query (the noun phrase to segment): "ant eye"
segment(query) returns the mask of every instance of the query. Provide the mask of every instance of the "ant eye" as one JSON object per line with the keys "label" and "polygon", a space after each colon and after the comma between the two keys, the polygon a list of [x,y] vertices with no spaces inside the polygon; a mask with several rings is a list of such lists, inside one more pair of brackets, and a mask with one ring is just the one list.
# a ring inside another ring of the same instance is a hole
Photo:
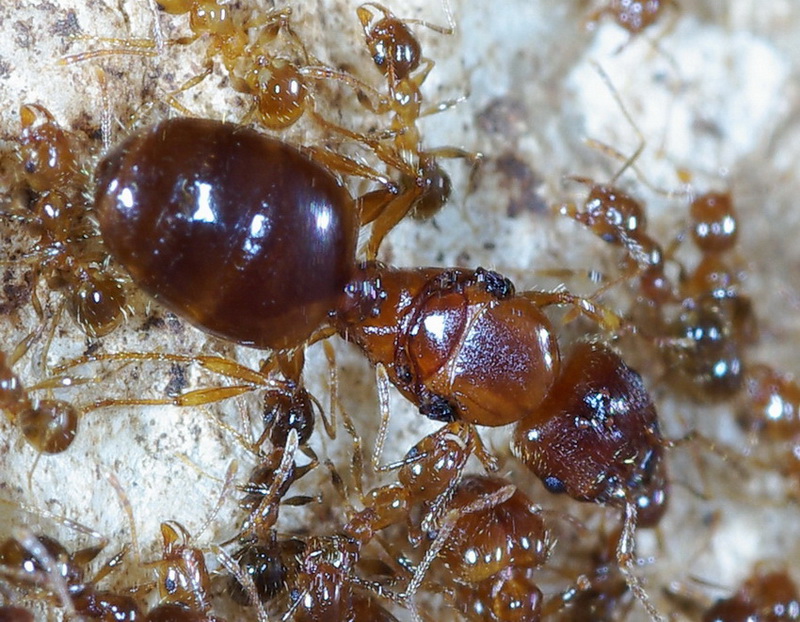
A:
{"label": "ant eye", "polygon": [[411,382],[413,378],[409,368],[407,365],[397,365],[395,371],[398,379],[403,383],[407,384]]}
{"label": "ant eye", "polygon": [[453,405],[445,399],[440,396],[433,396],[425,403],[420,406],[419,410],[421,414],[432,420],[448,423],[455,421],[457,417],[456,411]]}
{"label": "ant eye", "polygon": [[514,287],[510,280],[496,272],[477,268],[476,273],[478,281],[484,283],[487,293],[491,294],[499,299],[505,299],[514,295]]}
{"label": "ant eye", "polygon": [[554,494],[561,494],[565,492],[566,488],[564,482],[558,478],[553,476],[544,478],[542,481],[545,487],[548,491]]}

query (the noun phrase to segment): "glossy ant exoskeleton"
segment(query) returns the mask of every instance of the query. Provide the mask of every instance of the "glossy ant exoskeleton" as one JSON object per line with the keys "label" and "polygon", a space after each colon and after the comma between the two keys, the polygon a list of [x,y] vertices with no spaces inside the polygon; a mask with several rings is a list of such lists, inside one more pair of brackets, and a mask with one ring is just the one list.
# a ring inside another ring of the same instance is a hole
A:
{"label": "glossy ant exoskeleton", "polygon": [[0,622],[35,622],[34,614],[28,609],[20,606],[12,605],[2,605],[0,608]]}
{"label": "glossy ant exoskeleton", "polygon": [[437,539],[441,544],[439,558],[453,578],[453,592],[450,596],[455,607],[470,620],[492,622],[503,622],[517,619],[538,620],[541,612],[543,596],[530,573],[547,561],[552,545],[549,532],[542,518],[540,510],[518,489],[504,479],[468,475],[457,487],[449,506],[450,524],[445,524]]}
{"label": "glossy ant exoskeleton", "polygon": [[[89,179],[85,163],[80,160],[79,135],[64,130],[44,107],[36,104],[25,104],[20,111],[22,126],[18,149],[21,162],[20,191],[28,196],[29,205],[12,211],[10,215],[23,221],[36,240],[31,256],[36,260],[34,286],[41,275],[51,288],[65,292],[68,309],[83,331],[91,337],[103,336],[114,330],[124,319],[127,308],[125,289],[119,280],[107,270],[108,255],[103,246],[95,225],[90,216],[91,206],[84,197]],[[40,317],[44,314],[34,289],[34,305]]]}

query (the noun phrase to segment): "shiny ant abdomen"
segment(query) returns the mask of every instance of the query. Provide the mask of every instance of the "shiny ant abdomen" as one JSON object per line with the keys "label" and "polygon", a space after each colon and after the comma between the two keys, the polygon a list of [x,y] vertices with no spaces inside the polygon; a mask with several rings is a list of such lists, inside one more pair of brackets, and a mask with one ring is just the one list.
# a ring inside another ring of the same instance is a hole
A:
{"label": "shiny ant abdomen", "polygon": [[98,169],[96,204],[101,230],[112,253],[127,269],[140,287],[183,317],[217,336],[258,347],[289,348],[304,342],[326,319],[352,274],[358,220],[349,193],[333,175],[293,147],[239,126],[198,119],[175,119],[133,136],[103,160]]}

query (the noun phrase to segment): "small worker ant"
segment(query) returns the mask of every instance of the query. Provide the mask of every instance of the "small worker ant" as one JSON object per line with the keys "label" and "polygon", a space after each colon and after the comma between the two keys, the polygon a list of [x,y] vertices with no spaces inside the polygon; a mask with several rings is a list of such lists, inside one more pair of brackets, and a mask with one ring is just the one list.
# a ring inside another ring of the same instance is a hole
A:
{"label": "small worker ant", "polygon": [[658,20],[668,7],[678,8],[677,0],[608,0],[605,4],[593,12],[588,18],[588,22],[592,27],[602,16],[610,15],[618,25],[626,30],[633,36],[639,34]]}
{"label": "small worker ant", "polygon": [[23,436],[37,451],[47,454],[61,453],[70,446],[77,432],[79,417],[77,409],[70,403],[62,400],[42,399],[35,403],[30,399],[29,391],[24,388],[18,376],[12,371],[11,366],[20,357],[17,351],[10,358],[0,351],[0,408],[14,425],[18,427]]}
{"label": "small worker ant", "polygon": [[[386,78],[388,90],[386,96],[373,103],[360,99],[377,114],[392,113],[391,127],[380,135],[365,135],[336,128],[332,129],[360,143],[365,144],[388,166],[401,174],[397,187],[389,186],[368,193],[359,199],[362,224],[372,224],[371,235],[366,249],[367,259],[375,259],[380,245],[386,234],[408,214],[423,219],[432,217],[446,204],[451,192],[451,179],[437,162],[437,158],[463,158],[474,167],[480,163],[483,155],[452,147],[445,147],[428,150],[422,149],[422,137],[417,123],[422,117],[444,110],[450,103],[423,110],[421,87],[434,65],[433,61],[423,57],[420,44],[406,24],[419,24],[439,33],[448,35],[453,33],[453,26],[444,28],[419,20],[397,18],[387,7],[375,2],[368,2],[358,7],[357,15],[363,29],[366,43],[375,65]],[[376,20],[372,9],[379,11],[383,16]],[[453,21],[447,8],[448,18]]]}
{"label": "small worker ant", "polygon": [[0,576],[15,586],[29,590],[39,590],[56,598],[56,603],[70,613],[77,614],[83,619],[118,620],[122,622],[133,622],[142,619],[141,608],[131,596],[95,588],[97,584],[119,564],[126,553],[125,549],[115,556],[91,579],[86,579],[88,565],[95,559],[105,545],[93,546],[71,553],[58,541],[48,536],[31,534],[21,538],[8,538],[0,544]]}
{"label": "small worker ant", "polygon": [[206,565],[204,553],[199,549],[190,545],[190,535],[180,523],[172,521],[160,524],[163,541],[163,559],[147,564],[155,569],[158,579],[157,583],[160,596],[160,608],[169,605],[182,608],[196,616],[202,613],[203,619],[218,620],[211,613],[211,578]]}
{"label": "small worker ant", "polygon": [[[81,329],[91,337],[101,337],[113,331],[123,320],[127,312],[126,293],[121,281],[110,273],[107,267],[108,256],[90,214],[91,208],[84,195],[88,182],[88,176],[79,155],[79,135],[62,129],[48,110],[37,104],[26,104],[21,107],[22,132],[18,141],[18,150],[21,167],[19,178],[21,192],[27,196],[29,205],[10,212],[12,218],[21,220],[36,240],[30,256],[36,259],[34,283],[42,276],[52,289],[64,291],[68,308]],[[44,315],[34,288],[33,302],[38,315]]]}
{"label": "small worker ant", "polygon": [[460,482],[448,506],[451,523],[444,526],[432,547],[442,547],[437,556],[453,578],[452,605],[469,619],[478,622],[504,622],[512,620],[539,620],[544,596],[531,578],[531,572],[547,561],[552,545],[549,532],[541,516],[541,512],[521,491],[506,480],[491,477],[467,476]]}
{"label": "small worker ant", "polygon": [[782,620],[800,620],[800,597],[795,583],[785,570],[769,570],[765,567],[757,567],[756,570],[730,598],[720,600],[703,613],[702,622],[737,622],[745,620],[763,620],[767,622]]}

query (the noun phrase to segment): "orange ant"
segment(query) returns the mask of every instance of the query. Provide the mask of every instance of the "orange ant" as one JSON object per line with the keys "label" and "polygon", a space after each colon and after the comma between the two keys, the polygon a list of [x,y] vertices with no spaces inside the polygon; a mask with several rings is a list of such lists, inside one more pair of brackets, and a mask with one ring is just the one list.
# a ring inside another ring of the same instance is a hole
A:
{"label": "orange ant", "polygon": [[[442,34],[452,34],[453,27],[442,28],[420,20],[400,20],[384,5],[374,2],[368,2],[358,7],[357,15],[363,29],[366,43],[375,64],[387,79],[388,93],[373,103],[360,96],[364,104],[378,114],[392,113],[391,126],[383,133],[366,135],[334,127],[330,129],[369,147],[382,162],[401,174],[397,186],[389,185],[369,193],[359,199],[362,225],[373,224],[366,250],[367,259],[375,259],[382,239],[408,214],[422,219],[432,217],[446,204],[451,192],[451,179],[436,161],[438,157],[466,159],[473,167],[481,162],[482,155],[453,147],[445,147],[428,150],[422,149],[422,137],[416,122],[423,117],[447,109],[448,103],[424,110],[421,87],[434,65],[433,61],[423,57],[419,42],[406,24],[417,23]],[[379,11],[383,16],[376,20],[372,9]]]}
{"label": "orange ant", "polygon": [[[48,110],[37,104],[26,104],[21,107],[22,132],[18,141],[21,166],[20,180],[22,192],[29,195],[30,205],[20,211],[11,211],[11,217],[21,219],[36,239],[31,256],[37,259],[34,282],[42,275],[51,288],[66,291],[67,305],[77,323],[86,334],[92,337],[104,336],[114,330],[123,320],[127,312],[126,293],[120,281],[107,270],[108,257],[90,215],[90,206],[84,196],[88,182],[88,175],[80,158],[79,135],[62,129]],[[34,306],[39,316],[44,315],[34,289]]]}
{"label": "orange ant", "polygon": [[161,530],[163,541],[163,555],[161,560],[148,564],[154,568],[158,577],[158,587],[161,600],[160,605],[177,605],[208,616],[211,608],[211,583],[203,552],[199,549],[189,545],[191,538],[185,528],[176,521],[161,523]]}

